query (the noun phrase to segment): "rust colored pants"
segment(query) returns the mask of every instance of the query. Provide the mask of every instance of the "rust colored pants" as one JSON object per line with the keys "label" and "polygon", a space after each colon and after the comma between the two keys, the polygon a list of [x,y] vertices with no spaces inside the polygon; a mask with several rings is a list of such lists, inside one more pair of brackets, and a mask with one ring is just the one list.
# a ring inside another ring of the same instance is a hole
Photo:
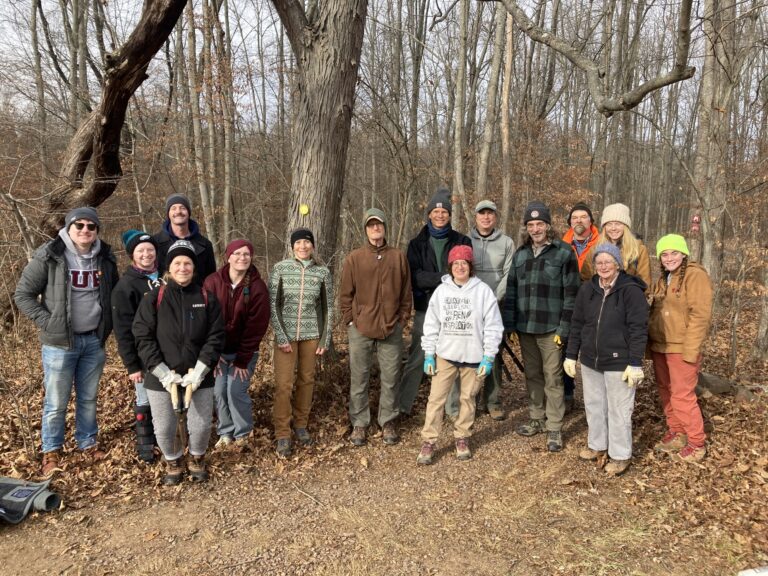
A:
{"label": "rust colored pants", "polygon": [[320,340],[314,339],[297,342],[291,342],[292,352],[288,353],[281,351],[275,344],[274,355],[274,363],[275,385],[273,411],[273,422],[276,439],[291,438],[291,419],[293,419],[293,428],[306,428],[311,408],[313,395],[316,359],[316,351]]}
{"label": "rust colored pants", "polygon": [[702,357],[693,365],[684,361],[681,354],[675,353],[663,353],[653,352],[652,356],[659,393],[669,431],[686,434],[690,445],[698,447],[704,446],[706,438],[702,416],[695,392]]}

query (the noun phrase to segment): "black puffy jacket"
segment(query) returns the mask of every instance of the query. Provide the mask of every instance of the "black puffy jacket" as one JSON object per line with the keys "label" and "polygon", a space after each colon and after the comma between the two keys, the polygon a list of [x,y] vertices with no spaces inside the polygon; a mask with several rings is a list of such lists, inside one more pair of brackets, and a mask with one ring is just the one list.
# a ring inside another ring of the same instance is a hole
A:
{"label": "black puffy jacket", "polygon": [[430,243],[429,227],[425,225],[416,237],[409,242],[407,253],[407,257],[410,269],[414,303],[414,309],[418,311],[426,311],[432,294],[441,283],[442,276],[447,273],[447,262],[449,250],[457,245],[464,245],[473,246],[470,238],[454,230],[449,231],[448,240],[442,258],[442,266],[438,266],[435,252]]}
{"label": "black puffy jacket", "polygon": [[200,387],[212,387],[214,383],[214,370],[225,342],[225,330],[219,302],[213,294],[204,295],[201,286],[193,282],[185,288],[170,280],[165,287],[162,300],[158,306],[157,302],[160,287],[144,295],[133,324],[133,332],[141,361],[146,368],[145,387],[151,390],[162,391],[163,387],[151,371],[162,362],[179,375],[185,375],[200,359],[210,370]]}
{"label": "black puffy jacket", "polygon": [[112,291],[111,296],[112,315],[114,335],[117,342],[118,352],[129,374],[141,371],[142,367],[132,330],[132,326],[136,313],[144,295],[162,283],[162,280],[154,281],[131,266],[129,266]]}
{"label": "black puffy jacket", "polygon": [[580,287],[576,299],[566,353],[566,357],[574,360],[579,358],[582,364],[597,371],[623,371],[628,365],[641,366],[646,346],[649,309],[644,293],[646,286],[641,279],[621,271],[612,290],[605,296],[604,290],[600,287],[597,275]]}

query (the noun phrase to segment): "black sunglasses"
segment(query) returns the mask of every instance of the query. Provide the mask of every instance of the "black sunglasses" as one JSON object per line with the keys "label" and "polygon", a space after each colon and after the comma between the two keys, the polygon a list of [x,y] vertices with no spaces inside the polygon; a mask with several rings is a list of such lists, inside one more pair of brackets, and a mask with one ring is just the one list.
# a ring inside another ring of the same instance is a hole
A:
{"label": "black sunglasses", "polygon": [[93,223],[89,223],[75,222],[74,225],[75,226],[77,230],[82,230],[86,226],[89,231],[93,231],[97,230],[97,225]]}

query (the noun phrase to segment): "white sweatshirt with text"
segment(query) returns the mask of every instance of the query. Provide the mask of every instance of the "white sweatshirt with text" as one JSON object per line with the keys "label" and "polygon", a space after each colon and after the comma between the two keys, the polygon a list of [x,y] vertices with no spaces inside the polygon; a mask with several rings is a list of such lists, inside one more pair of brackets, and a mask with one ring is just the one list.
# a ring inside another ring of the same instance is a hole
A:
{"label": "white sweatshirt with text", "polygon": [[426,355],[436,354],[443,359],[454,362],[473,364],[479,363],[484,355],[495,356],[498,352],[503,335],[503,323],[495,295],[489,286],[473,275],[464,286],[456,285],[450,275],[445,275],[430,299],[424,323],[421,345]]}

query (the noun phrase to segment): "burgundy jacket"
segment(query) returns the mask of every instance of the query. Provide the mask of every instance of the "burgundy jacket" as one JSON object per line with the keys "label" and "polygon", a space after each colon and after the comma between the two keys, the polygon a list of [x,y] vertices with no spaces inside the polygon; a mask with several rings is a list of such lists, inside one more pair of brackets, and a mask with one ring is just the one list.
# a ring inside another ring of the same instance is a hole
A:
{"label": "burgundy jacket", "polygon": [[258,351],[262,339],[266,332],[270,317],[269,298],[267,288],[255,266],[251,265],[246,277],[250,277],[247,287],[245,280],[233,289],[229,274],[229,264],[225,264],[222,268],[211,274],[204,280],[204,288],[214,294],[220,303],[226,331],[226,343],[222,354],[236,354],[234,365],[239,368],[246,368],[254,353]]}

